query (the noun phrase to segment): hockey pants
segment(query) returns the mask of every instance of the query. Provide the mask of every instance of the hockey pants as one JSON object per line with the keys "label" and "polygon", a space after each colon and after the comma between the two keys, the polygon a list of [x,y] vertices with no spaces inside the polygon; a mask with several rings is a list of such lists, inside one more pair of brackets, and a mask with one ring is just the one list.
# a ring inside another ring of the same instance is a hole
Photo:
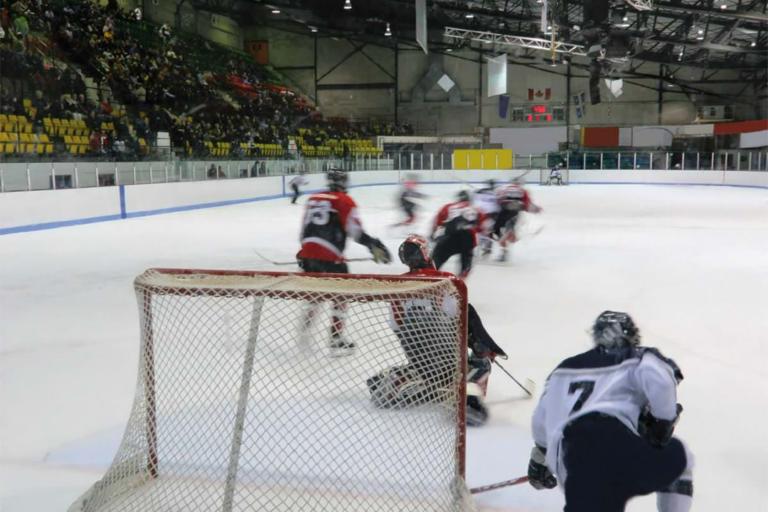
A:
{"label": "hockey pants", "polygon": [[631,497],[659,492],[659,502],[663,504],[662,496],[667,493],[679,496],[681,500],[673,506],[659,508],[663,512],[684,512],[688,510],[693,490],[687,453],[680,439],[672,438],[668,444],[660,448],[655,447],[629,429],[615,417],[597,413],[589,413],[571,422],[563,431],[562,458],[567,475],[565,486],[566,505],[563,512],[623,512],[627,502]]}

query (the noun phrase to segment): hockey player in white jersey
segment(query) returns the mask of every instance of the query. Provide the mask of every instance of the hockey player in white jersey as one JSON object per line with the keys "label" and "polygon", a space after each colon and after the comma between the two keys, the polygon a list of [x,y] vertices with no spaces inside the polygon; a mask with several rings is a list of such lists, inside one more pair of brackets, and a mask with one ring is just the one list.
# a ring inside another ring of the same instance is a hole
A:
{"label": "hockey player in white jersey", "polygon": [[565,494],[565,512],[623,512],[628,500],[635,496],[656,493],[658,512],[686,512],[690,510],[693,490],[692,477],[692,457],[681,441],[671,436],[682,408],[676,401],[676,387],[683,377],[677,365],[654,348],[640,347],[640,332],[628,314],[606,310],[596,319],[592,333],[596,348],[564,360],[549,376],[542,396],[534,412],[532,424],[535,446],[532,451],[528,471],[529,482],[537,489],[552,488],[560,484]]}
{"label": "hockey player in white jersey", "polygon": [[[490,179],[486,182],[486,186],[475,191],[473,195],[473,205],[495,224],[500,207],[497,197],[495,180]],[[478,233],[481,254],[484,257],[491,253],[493,241],[489,235],[484,233]]]}

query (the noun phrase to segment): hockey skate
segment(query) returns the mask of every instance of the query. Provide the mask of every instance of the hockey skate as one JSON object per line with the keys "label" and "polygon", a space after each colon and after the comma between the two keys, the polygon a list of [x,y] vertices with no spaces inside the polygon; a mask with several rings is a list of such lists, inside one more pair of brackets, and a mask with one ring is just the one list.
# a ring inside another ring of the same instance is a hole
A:
{"label": "hockey skate", "polygon": [[344,357],[353,354],[356,349],[356,345],[340,335],[332,336],[329,346],[330,356],[333,357]]}
{"label": "hockey skate", "polygon": [[508,249],[503,247],[500,253],[495,260],[496,262],[503,263],[507,261],[508,257]]}

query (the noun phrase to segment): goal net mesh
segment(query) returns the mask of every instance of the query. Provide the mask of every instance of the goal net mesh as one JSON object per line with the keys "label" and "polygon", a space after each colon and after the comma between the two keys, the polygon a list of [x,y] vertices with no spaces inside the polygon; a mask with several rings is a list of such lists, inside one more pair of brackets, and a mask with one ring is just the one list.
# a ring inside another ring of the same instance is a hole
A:
{"label": "goal net mesh", "polygon": [[[135,400],[121,445],[106,475],[73,504],[70,511],[448,511],[473,510],[464,478],[466,345],[465,336],[466,294],[462,283],[446,279],[420,279],[383,276],[314,276],[286,273],[174,270],[149,270],[135,279],[141,326],[140,364]],[[329,346],[333,330],[356,349],[345,357],[331,357]]]}

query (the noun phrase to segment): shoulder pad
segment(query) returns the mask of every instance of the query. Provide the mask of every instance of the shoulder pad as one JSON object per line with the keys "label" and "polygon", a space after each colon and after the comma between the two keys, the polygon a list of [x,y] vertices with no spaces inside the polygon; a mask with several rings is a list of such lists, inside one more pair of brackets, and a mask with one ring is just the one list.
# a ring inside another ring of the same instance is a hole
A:
{"label": "shoulder pad", "polygon": [[674,374],[676,380],[678,384],[684,379],[682,372],[678,365],[670,358],[665,357],[658,349],[651,347],[637,347],[637,351],[641,359],[646,353],[651,353],[658,358],[667,364],[672,370]]}

